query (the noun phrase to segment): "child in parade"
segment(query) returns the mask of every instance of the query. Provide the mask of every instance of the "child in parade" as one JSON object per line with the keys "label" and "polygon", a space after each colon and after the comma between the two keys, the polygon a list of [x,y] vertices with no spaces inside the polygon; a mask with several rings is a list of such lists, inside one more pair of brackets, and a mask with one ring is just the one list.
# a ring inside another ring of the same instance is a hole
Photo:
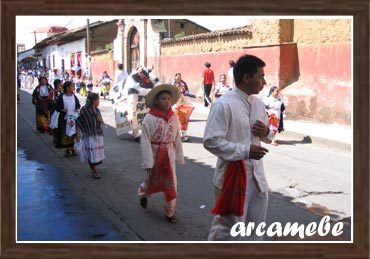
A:
{"label": "child in parade", "polygon": [[164,192],[165,196],[165,216],[168,221],[172,223],[176,223],[175,211],[177,191],[177,181],[175,163],[185,164],[179,129],[179,124],[176,116],[170,107],[178,101],[181,94],[178,88],[172,85],[167,84],[163,84],[155,87],[150,91],[146,97],[146,105],[151,108],[149,112],[145,117],[142,124],[141,148],[142,158],[142,166],[146,172],[146,180],[139,186],[138,193],[140,200],[140,205],[145,209],[148,204],[148,197],[152,194],[160,192]]}
{"label": "child in parade", "polygon": [[82,140],[83,145],[83,149],[85,150],[92,173],[92,177],[95,179],[100,179],[100,173],[96,170],[96,166],[102,163],[105,158],[104,147],[103,130],[101,126],[104,122],[100,111],[98,107],[100,103],[99,95],[95,93],[89,93],[86,100],[85,106],[81,108],[79,117],[76,120],[76,141],[78,142]]}

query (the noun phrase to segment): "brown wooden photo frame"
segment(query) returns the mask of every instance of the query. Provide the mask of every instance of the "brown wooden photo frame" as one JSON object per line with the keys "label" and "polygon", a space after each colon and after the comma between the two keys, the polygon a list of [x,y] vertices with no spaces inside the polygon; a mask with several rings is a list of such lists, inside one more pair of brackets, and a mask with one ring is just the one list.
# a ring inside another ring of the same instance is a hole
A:
{"label": "brown wooden photo frame", "polygon": [[[368,258],[369,247],[369,106],[369,0],[331,0],[281,1],[271,0],[255,1],[198,1],[188,0],[183,2],[108,0],[102,1],[92,0],[88,1],[22,0],[18,1],[4,0],[1,3],[1,167],[1,245],[0,252],[2,258],[47,258],[51,257],[66,258],[153,258],[169,256],[192,258],[224,258],[229,255],[235,258]],[[17,244],[15,224],[16,220],[15,192],[16,148],[16,89],[15,72],[16,64],[15,19],[16,15],[165,15],[308,15],[353,15],[353,77],[354,81],[353,98],[353,198],[353,244],[314,243],[240,244],[234,243],[226,244],[202,243],[198,244],[184,243],[171,244],[167,243],[157,244],[153,243],[97,244]]]}

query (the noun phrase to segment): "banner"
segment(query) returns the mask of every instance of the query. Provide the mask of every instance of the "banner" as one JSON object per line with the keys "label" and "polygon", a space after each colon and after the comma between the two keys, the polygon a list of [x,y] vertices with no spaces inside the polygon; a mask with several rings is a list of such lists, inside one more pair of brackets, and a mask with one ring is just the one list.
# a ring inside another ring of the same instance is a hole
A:
{"label": "banner", "polygon": [[121,137],[122,135],[134,130],[140,130],[145,115],[149,112],[149,108],[145,104],[145,97],[147,93],[143,94],[144,95],[138,94],[130,95],[126,98],[120,101],[114,105],[115,116],[116,128],[116,133],[118,137]]}

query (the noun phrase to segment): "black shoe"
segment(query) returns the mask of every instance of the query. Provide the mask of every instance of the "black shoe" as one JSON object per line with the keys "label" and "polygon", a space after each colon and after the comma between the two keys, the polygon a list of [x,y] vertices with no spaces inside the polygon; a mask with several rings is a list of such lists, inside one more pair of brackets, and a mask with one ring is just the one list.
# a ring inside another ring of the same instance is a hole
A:
{"label": "black shoe", "polygon": [[71,149],[71,156],[77,156],[77,155],[74,149]]}
{"label": "black shoe", "polygon": [[66,149],[64,156],[67,157],[71,157],[71,154],[69,149]]}
{"label": "black shoe", "polygon": [[146,197],[144,197],[140,199],[140,204],[142,208],[146,209],[148,204],[148,201]]}
{"label": "black shoe", "polygon": [[177,221],[176,217],[173,215],[172,217],[168,217],[167,214],[165,217],[167,221],[168,221],[173,224],[175,224]]}

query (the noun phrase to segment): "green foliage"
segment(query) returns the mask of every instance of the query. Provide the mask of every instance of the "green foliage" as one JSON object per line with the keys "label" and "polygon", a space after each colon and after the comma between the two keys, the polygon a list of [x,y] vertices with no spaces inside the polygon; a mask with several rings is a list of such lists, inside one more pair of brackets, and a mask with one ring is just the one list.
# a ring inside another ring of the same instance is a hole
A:
{"label": "green foliage", "polygon": [[105,47],[108,51],[112,52],[113,50],[113,43],[108,43],[110,44],[106,44]]}

